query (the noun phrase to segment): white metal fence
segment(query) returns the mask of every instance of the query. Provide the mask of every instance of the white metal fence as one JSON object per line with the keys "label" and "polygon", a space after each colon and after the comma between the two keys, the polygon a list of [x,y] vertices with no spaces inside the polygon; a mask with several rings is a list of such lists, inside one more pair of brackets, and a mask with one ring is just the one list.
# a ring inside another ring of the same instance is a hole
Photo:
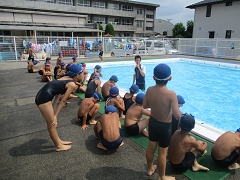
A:
{"label": "white metal fence", "polygon": [[26,42],[32,42],[32,49],[37,53],[37,59],[44,59],[49,56],[57,56],[61,50],[63,57],[71,57],[76,55],[83,58],[89,58],[98,57],[99,43],[100,39],[103,43],[104,51],[104,56],[115,56],[119,57],[122,56],[145,55],[175,54],[189,55],[207,57],[222,58],[240,60],[240,39],[187,39],[179,38],[181,39],[167,38],[156,38],[152,39],[148,38],[118,37],[44,37],[43,36],[34,38],[34,37],[3,36],[2,36],[0,36],[0,61],[5,60],[23,60],[27,58],[26,49]]}

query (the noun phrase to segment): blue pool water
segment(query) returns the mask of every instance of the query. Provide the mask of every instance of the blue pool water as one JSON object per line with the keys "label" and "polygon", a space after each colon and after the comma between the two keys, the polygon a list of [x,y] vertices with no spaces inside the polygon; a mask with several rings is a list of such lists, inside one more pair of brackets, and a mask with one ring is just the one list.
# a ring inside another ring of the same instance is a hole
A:
{"label": "blue pool water", "polygon": [[[186,104],[180,109],[183,113],[188,112],[195,116],[195,118],[204,123],[212,126],[218,129],[225,131],[229,130],[234,131],[240,126],[240,120],[239,116],[240,110],[240,70],[235,68],[218,66],[195,63],[180,61],[176,61],[174,62],[165,62],[172,68],[172,80],[168,82],[167,87],[171,90],[184,97]],[[111,75],[116,75],[119,80],[116,84],[121,88],[127,91],[132,84],[134,63],[130,63],[128,64],[122,64],[102,65],[102,73],[103,75],[102,80],[108,80]],[[153,79],[153,69],[159,63],[153,62],[143,62],[147,69],[146,78],[146,87],[155,85],[155,81]],[[93,69],[88,69],[90,73]]]}

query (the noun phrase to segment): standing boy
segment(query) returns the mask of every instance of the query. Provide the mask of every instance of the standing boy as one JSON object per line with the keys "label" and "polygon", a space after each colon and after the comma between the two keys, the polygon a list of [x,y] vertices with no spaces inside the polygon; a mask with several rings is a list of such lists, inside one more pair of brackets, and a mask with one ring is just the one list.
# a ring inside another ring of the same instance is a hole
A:
{"label": "standing boy", "polygon": [[171,133],[172,127],[171,123],[172,119],[172,112],[176,120],[180,118],[182,114],[179,109],[178,104],[176,93],[170,90],[166,87],[167,83],[172,79],[171,70],[169,66],[165,64],[158,64],[154,69],[154,74],[153,78],[156,83],[156,85],[148,88],[143,102],[143,108],[151,108],[151,116],[149,120],[149,144],[146,152],[146,156],[148,168],[147,173],[150,177],[156,169],[156,165],[153,165],[154,153],[158,144],[158,159],[159,179],[163,180],[168,179],[176,179],[173,177],[165,176],[166,164],[166,157],[171,138]]}
{"label": "standing boy", "polygon": [[102,63],[103,61],[103,46],[102,41],[99,41],[99,49],[100,53],[99,51],[99,57]]}

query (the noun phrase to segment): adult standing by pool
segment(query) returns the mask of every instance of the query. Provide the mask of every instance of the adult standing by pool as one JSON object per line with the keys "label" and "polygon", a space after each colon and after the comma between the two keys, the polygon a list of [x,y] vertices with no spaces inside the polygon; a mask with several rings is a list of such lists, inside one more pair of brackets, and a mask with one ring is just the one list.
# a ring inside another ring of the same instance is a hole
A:
{"label": "adult standing by pool", "polygon": [[145,66],[141,64],[141,56],[137,55],[136,57],[135,55],[135,60],[136,66],[134,68],[133,83],[133,85],[136,79],[136,85],[138,85],[139,89],[141,89],[144,93],[145,91],[145,80],[146,68]]}
{"label": "adult standing by pool", "polygon": [[[41,89],[39,91],[36,96],[35,101],[39,109],[47,124],[49,134],[51,138],[55,145],[56,149],[56,152],[69,150],[72,147],[68,144],[71,144],[73,142],[66,141],[62,141],[59,137],[56,129],[57,125],[57,118],[60,112],[67,102],[68,97],[69,98],[70,94],[76,91],[78,87],[75,83],[75,82],[82,81],[83,77],[81,65],[73,64],[74,65],[70,66],[69,71],[65,76],[57,80],[52,81],[48,83]],[[59,100],[61,94],[64,94],[57,108],[56,107]],[[54,100],[52,104],[52,102],[53,98]]]}
{"label": "adult standing by pool", "polygon": [[101,62],[103,62],[103,46],[102,41],[99,41],[99,57]]}

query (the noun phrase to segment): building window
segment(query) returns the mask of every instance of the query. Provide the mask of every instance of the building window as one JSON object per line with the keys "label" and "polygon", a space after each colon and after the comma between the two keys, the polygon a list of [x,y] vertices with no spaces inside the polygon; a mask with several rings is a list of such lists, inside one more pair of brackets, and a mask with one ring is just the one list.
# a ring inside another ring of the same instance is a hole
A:
{"label": "building window", "polygon": [[11,31],[4,31],[0,30],[0,35],[11,36]]}
{"label": "building window", "polygon": [[154,19],[154,16],[149,14],[146,14],[146,18]]}
{"label": "building window", "polygon": [[153,9],[151,8],[146,8],[147,11],[153,11]]}
{"label": "building window", "polygon": [[142,21],[136,21],[136,27],[138,28],[142,28]]}
{"label": "building window", "polygon": [[64,4],[73,5],[71,1],[72,0],[57,0],[57,3],[62,4]]}
{"label": "building window", "polygon": [[121,22],[122,25],[133,25],[133,21],[128,19],[122,19]]}
{"label": "building window", "polygon": [[137,14],[142,15],[142,9],[137,9]]}
{"label": "building window", "polygon": [[119,22],[119,19],[113,18],[109,18],[108,21],[108,23],[113,24],[119,24],[120,20]]}
{"label": "building window", "polygon": [[122,10],[125,11],[133,11],[133,10],[132,6],[124,5],[122,5]]}
{"label": "building window", "polygon": [[101,8],[105,8],[105,3],[103,2],[92,2],[92,7]]}
{"label": "building window", "polygon": [[109,3],[109,4],[108,8],[111,9],[119,10],[119,4],[115,4]]}
{"label": "building window", "polygon": [[92,17],[88,16],[88,23],[91,23],[91,18]]}
{"label": "building window", "polygon": [[77,0],[77,6],[83,6],[90,7],[90,1],[88,0]]}
{"label": "building window", "polygon": [[216,31],[209,31],[209,38],[214,38],[215,32]]}
{"label": "building window", "polygon": [[94,23],[105,24],[105,18],[103,17],[93,17],[92,23],[93,22]]}
{"label": "building window", "polygon": [[226,39],[230,39],[231,38],[231,34],[232,30],[226,30],[226,34],[225,37]]}
{"label": "building window", "polygon": [[123,33],[124,37],[131,37],[131,34],[129,33]]}
{"label": "building window", "polygon": [[207,7],[206,13],[206,17],[210,17],[211,15],[211,7],[213,6],[209,5]]}
{"label": "building window", "polygon": [[226,2],[226,6],[232,6],[232,2]]}
{"label": "building window", "polygon": [[36,34],[38,36],[50,36],[50,32],[48,31],[37,31]]}
{"label": "building window", "polygon": [[151,31],[153,31],[153,27],[146,27],[146,30]]}
{"label": "building window", "polygon": [[38,0],[40,1],[50,3],[55,3],[55,0]]}

